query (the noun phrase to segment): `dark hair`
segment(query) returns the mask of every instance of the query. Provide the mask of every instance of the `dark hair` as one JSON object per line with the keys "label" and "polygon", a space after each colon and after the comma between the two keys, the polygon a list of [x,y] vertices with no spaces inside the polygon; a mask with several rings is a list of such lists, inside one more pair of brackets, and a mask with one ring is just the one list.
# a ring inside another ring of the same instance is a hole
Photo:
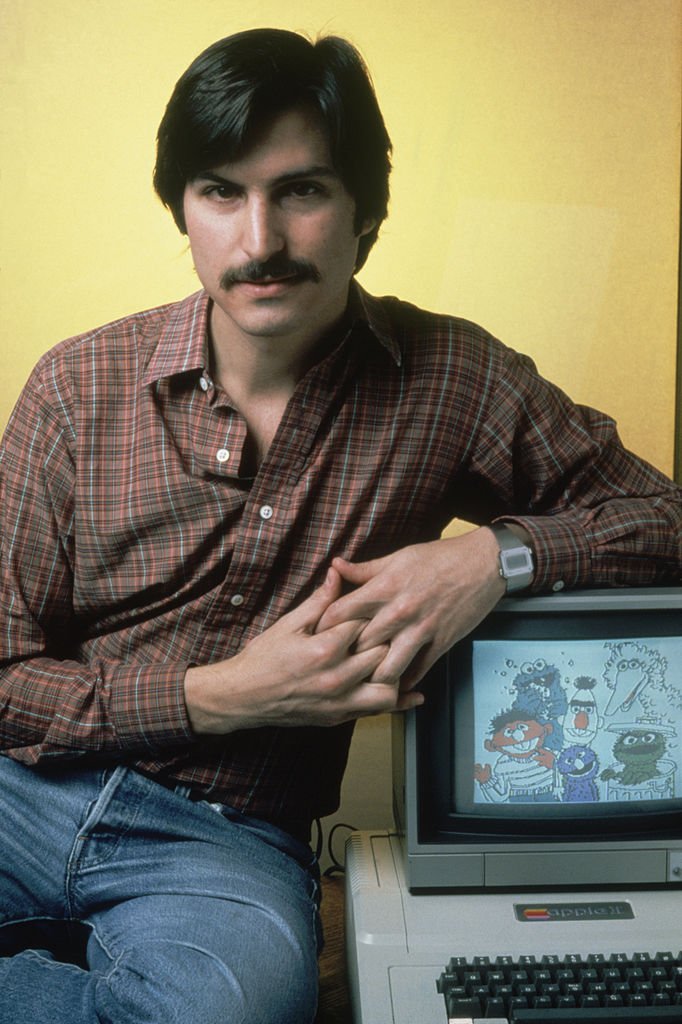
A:
{"label": "dark hair", "polygon": [[592,677],[580,676],[575,679],[574,684],[577,690],[592,690],[596,685],[596,679]]}
{"label": "dark hair", "polygon": [[391,144],[366,67],[358,51],[347,41],[330,35],[314,43],[297,33],[275,29],[257,29],[238,33],[215,43],[197,57],[177,83],[159,127],[154,186],[163,203],[170,209],[179,228],[185,234],[183,199],[186,184],[201,170],[238,157],[246,149],[251,135],[265,119],[306,103],[318,111],[326,128],[333,166],[355,203],[355,229],[358,234],[367,219],[377,222],[371,232],[360,238],[356,270],[362,266],[377,237],[380,224],[387,215]]}
{"label": "dark hair", "polygon": [[492,719],[490,723],[489,729],[492,735],[493,735],[505,726],[517,722],[524,722],[537,721],[536,716],[527,714],[521,709],[516,709],[512,708],[501,712]]}

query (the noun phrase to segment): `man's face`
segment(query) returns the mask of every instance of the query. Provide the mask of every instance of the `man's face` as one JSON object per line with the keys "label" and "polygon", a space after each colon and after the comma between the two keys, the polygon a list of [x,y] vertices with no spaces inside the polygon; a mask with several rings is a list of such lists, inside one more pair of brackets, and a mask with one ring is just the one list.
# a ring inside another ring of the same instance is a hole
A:
{"label": "man's face", "polygon": [[[216,344],[234,339],[288,339],[296,346],[307,348],[344,313],[357,254],[358,238],[354,229],[355,204],[333,167],[326,135],[316,114],[306,108],[295,108],[267,122],[240,159],[203,169],[186,187],[184,198],[185,220],[196,272],[214,303],[212,326]],[[361,234],[367,233],[373,225],[371,221],[362,227]]]}

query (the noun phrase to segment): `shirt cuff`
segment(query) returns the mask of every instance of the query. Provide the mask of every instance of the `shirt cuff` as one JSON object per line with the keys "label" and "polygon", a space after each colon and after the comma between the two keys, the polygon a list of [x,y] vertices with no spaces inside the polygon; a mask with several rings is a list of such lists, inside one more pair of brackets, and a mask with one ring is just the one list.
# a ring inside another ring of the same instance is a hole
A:
{"label": "shirt cuff", "polygon": [[550,591],[559,592],[565,589],[589,586],[593,577],[591,552],[585,531],[557,516],[537,517],[505,517],[497,522],[516,523],[529,533],[534,554],[535,570],[533,580],[526,592],[537,593]]}
{"label": "shirt cuff", "polygon": [[184,744],[195,739],[188,717],[184,694],[184,681],[188,665],[168,664],[135,666],[129,664],[115,668],[111,674],[111,698],[110,713],[112,725],[122,748],[137,751],[148,750],[156,752],[174,745]]}

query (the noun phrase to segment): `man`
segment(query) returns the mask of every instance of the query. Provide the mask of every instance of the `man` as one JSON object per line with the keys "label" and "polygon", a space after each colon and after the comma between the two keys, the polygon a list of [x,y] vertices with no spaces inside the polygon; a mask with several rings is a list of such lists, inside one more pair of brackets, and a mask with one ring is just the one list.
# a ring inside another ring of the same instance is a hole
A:
{"label": "man", "polygon": [[[471,324],[426,313],[393,299],[373,300],[353,282],[386,216],[390,143],[366,73],[352,46],[332,38],[313,45],[294,33],[261,29],[224,39],[200,56],[178,82],[159,130],[155,188],[189,239],[202,293],[64,342],[41,360],[17,405],[2,451],[1,758],[0,942],[0,1022],[294,1022],[311,1021],[315,1011],[316,881],[308,841],[311,820],[335,809],[354,721],[361,716],[416,707],[422,699],[415,687],[436,658],[477,623],[508,589],[679,581],[682,504],[679,488],[622,448],[609,418],[574,405],[520,357]],[[59,921],[88,926],[87,957],[79,964],[60,963],[50,938]],[[482,525],[463,537],[439,540],[443,526],[456,514]]]}

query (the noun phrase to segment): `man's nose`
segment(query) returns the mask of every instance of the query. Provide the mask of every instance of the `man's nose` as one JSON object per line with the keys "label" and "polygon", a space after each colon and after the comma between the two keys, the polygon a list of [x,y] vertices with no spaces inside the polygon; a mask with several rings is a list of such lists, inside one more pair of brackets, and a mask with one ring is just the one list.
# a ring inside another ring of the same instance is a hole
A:
{"label": "man's nose", "polygon": [[248,260],[258,260],[263,261],[275,254],[281,252],[285,245],[285,239],[280,214],[276,207],[264,197],[256,196],[250,196],[244,207],[241,228],[241,246]]}

